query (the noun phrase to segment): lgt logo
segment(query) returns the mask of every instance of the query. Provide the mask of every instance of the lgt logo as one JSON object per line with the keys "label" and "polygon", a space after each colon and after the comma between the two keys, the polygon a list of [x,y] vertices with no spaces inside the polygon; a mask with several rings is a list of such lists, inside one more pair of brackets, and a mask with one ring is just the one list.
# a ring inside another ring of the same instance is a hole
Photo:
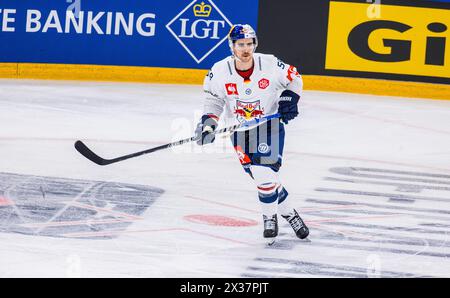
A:
{"label": "lgt logo", "polygon": [[212,0],[200,1],[202,0],[194,0],[187,6],[174,18],[165,26],[181,45],[195,61],[199,64],[227,39],[227,34],[233,25],[219,9]]}

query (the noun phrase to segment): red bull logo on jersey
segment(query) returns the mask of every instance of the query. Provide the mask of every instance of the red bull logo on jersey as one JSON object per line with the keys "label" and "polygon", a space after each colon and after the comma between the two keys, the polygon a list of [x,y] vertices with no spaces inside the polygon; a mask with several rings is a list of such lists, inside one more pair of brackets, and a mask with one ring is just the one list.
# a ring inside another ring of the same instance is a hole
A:
{"label": "red bull logo on jersey", "polygon": [[240,122],[249,121],[255,118],[259,118],[264,115],[264,109],[260,107],[260,102],[259,100],[254,102],[244,102],[237,100],[236,103],[236,107],[234,112],[237,116],[237,118]]}
{"label": "red bull logo on jersey", "polygon": [[226,88],[227,95],[239,95],[238,92],[237,88],[237,84],[233,83],[227,83],[229,84],[225,84],[225,88]]}

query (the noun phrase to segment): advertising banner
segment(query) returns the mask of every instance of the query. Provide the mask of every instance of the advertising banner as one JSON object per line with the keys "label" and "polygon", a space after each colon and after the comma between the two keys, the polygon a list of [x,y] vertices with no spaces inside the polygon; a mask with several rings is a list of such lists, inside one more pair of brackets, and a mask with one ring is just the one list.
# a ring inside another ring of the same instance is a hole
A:
{"label": "advertising banner", "polygon": [[371,4],[332,1],[330,4],[325,68],[333,70],[344,70],[411,75],[450,78],[450,10],[446,10],[433,8],[386,5],[380,5],[377,10],[371,10]]}
{"label": "advertising banner", "polygon": [[[260,13],[258,23],[259,51],[275,54],[279,58],[296,66],[302,74],[349,77],[450,84],[450,3],[421,0],[323,0],[308,1],[280,0],[278,1],[260,1],[259,6]],[[282,18],[273,18],[272,15],[282,15]]]}
{"label": "advertising banner", "polygon": [[101,0],[58,0],[46,1],[24,0],[0,0],[0,63],[49,63],[162,67],[209,69],[212,63],[231,54],[225,37],[234,23],[247,23],[257,28],[258,0],[202,0],[182,1],[176,0],[154,1],[124,0],[107,1]]}

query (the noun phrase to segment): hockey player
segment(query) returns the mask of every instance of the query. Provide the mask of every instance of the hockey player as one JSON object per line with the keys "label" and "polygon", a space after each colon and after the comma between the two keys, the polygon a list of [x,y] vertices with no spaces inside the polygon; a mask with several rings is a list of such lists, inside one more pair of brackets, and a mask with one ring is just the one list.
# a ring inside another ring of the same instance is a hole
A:
{"label": "hockey player", "polygon": [[291,208],[288,203],[288,193],[279,180],[278,173],[281,167],[285,133],[284,125],[298,116],[298,102],[302,92],[302,79],[295,67],[284,63],[272,55],[255,53],[258,42],[256,34],[250,25],[237,24],[233,26],[228,35],[228,40],[232,55],[214,64],[204,80],[204,90],[206,94],[203,116],[198,124],[195,132],[199,145],[211,143],[215,140],[214,132],[218,125],[219,117],[225,117],[236,124],[248,121],[263,116],[280,113],[282,117],[263,122],[255,127],[247,127],[236,131],[232,134],[231,139],[240,161],[244,169],[256,183],[259,198],[262,208],[264,227],[263,237],[267,239],[268,244],[272,244],[278,234],[278,213],[287,220],[298,237],[303,239],[308,236],[309,230],[295,209]]}

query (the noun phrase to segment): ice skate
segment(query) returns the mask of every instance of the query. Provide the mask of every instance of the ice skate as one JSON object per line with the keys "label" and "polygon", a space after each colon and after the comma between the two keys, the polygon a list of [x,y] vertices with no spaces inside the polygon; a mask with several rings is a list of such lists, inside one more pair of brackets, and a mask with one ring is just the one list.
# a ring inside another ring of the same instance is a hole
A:
{"label": "ice skate", "polygon": [[298,238],[302,239],[306,238],[309,234],[309,230],[295,209],[293,209],[293,211],[288,215],[282,215],[282,217],[286,219],[293,229],[295,233]]}
{"label": "ice skate", "polygon": [[278,227],[277,216],[276,214],[271,217],[270,218],[264,215],[263,214],[264,224],[264,231],[263,235],[268,245],[272,245],[275,241],[276,238],[278,234]]}

